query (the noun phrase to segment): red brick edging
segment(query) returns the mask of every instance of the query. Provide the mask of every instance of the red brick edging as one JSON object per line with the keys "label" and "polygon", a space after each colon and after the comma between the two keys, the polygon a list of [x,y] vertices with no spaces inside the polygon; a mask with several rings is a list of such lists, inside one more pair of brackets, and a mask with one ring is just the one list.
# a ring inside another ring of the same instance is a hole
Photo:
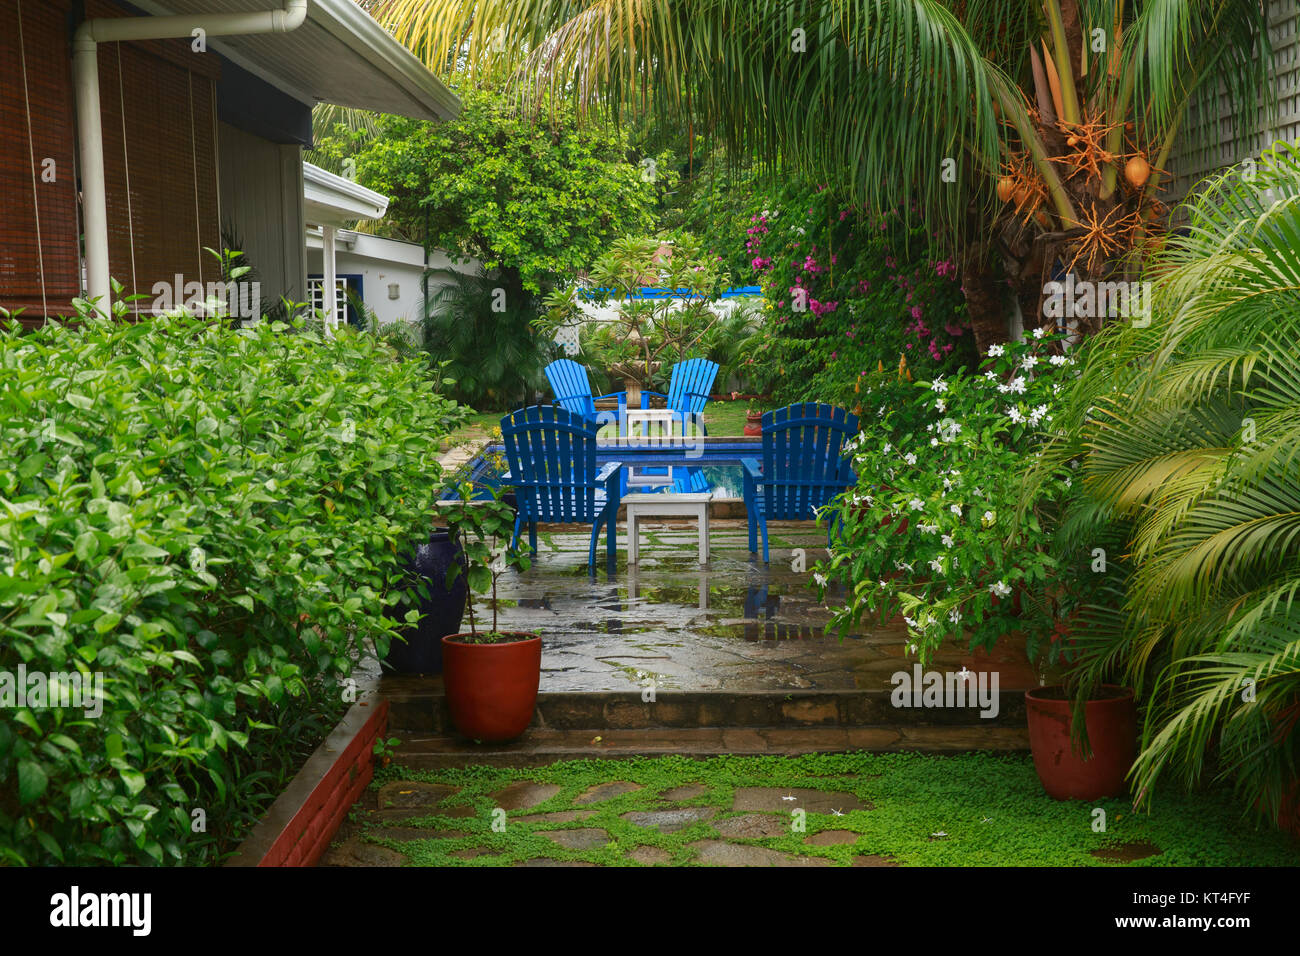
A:
{"label": "red brick edging", "polygon": [[346,815],[373,777],[373,744],[387,729],[389,706],[387,699],[374,698],[354,704],[328,737],[310,757],[226,865],[231,866],[313,866],[325,852]]}

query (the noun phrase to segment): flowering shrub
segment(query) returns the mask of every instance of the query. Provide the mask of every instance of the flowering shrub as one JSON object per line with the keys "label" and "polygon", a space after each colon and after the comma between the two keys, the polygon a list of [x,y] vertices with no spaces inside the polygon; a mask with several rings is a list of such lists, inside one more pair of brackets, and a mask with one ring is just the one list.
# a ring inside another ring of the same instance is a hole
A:
{"label": "flowering shrub", "polygon": [[1034,509],[1018,515],[1019,476],[1050,435],[1053,402],[1074,360],[1060,354],[1059,337],[1036,332],[1027,342],[993,346],[980,374],[959,372],[912,385],[912,398],[849,444],[859,482],[832,505],[843,525],[829,561],[819,566],[814,580],[824,596],[832,581],[844,585],[848,603],[836,612],[832,623],[844,633],[869,613],[888,619],[902,612],[909,630],[909,649],[924,661],[943,641],[969,635],[970,647],[988,647],[1014,628],[1025,633],[1034,657],[1041,638],[1053,632],[1062,610],[1060,596],[1049,584],[1055,564],[1049,541],[1052,516],[1072,485],[1069,469],[1046,480]]}
{"label": "flowering shrub", "polygon": [[922,228],[906,225],[897,213],[873,217],[840,201],[828,190],[794,186],[751,217],[746,233],[747,264],[765,292],[767,323],[749,355],[750,362],[770,367],[778,400],[846,401],[845,392],[881,363],[892,366],[902,357],[921,374],[947,373],[974,361],[973,342],[966,320],[964,298],[953,262],[931,257]]}

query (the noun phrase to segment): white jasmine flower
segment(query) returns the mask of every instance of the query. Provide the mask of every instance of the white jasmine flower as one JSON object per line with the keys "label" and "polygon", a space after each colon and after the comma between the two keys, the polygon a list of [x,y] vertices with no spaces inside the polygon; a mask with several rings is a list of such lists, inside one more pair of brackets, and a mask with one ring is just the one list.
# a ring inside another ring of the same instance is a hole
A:
{"label": "white jasmine flower", "polygon": [[951,512],[959,517],[961,516],[962,512],[961,506],[957,504],[954,504],[949,507]]}
{"label": "white jasmine flower", "polygon": [[1011,406],[1008,411],[1008,415],[1013,423],[1020,424],[1024,419],[1024,417],[1017,406]]}
{"label": "white jasmine flower", "polygon": [[1026,390],[1026,379],[1022,376],[1017,376],[1010,381],[1007,386],[1008,391],[1018,394],[1023,394]]}
{"label": "white jasmine flower", "polygon": [[1012,589],[1005,582],[1001,580],[989,586],[989,591],[994,595],[1000,598],[1006,597],[1010,595]]}
{"label": "white jasmine flower", "polygon": [[1031,369],[1036,365],[1038,360],[1036,356],[1032,355],[1025,355],[1022,360],[1022,367],[1026,369]]}
{"label": "white jasmine flower", "polygon": [[933,559],[928,563],[931,570],[937,573],[943,573],[943,565],[941,559]]}
{"label": "white jasmine flower", "polygon": [[1032,334],[1035,339],[1041,339],[1044,334],[1044,330],[1040,327],[1034,329]]}
{"label": "white jasmine flower", "polygon": [[909,465],[915,465],[917,462],[917,458],[915,454],[908,452],[904,457],[905,462]]}
{"label": "white jasmine flower", "polygon": [[914,511],[922,511],[924,507],[924,502],[918,498],[913,498],[909,503],[910,509]]}
{"label": "white jasmine flower", "polygon": [[999,357],[1005,355],[1005,349],[1003,345],[995,344],[990,346],[987,354],[991,357]]}
{"label": "white jasmine flower", "polygon": [[954,608],[948,616],[949,621],[953,623],[959,623],[962,617],[958,609]]}
{"label": "white jasmine flower", "polygon": [[1058,355],[1054,355],[1049,358],[1050,365],[1059,366],[1063,365],[1069,360],[1064,356]]}
{"label": "white jasmine flower", "polygon": [[828,584],[828,579],[826,575],[819,573],[814,573],[813,577],[818,586],[824,587]]}
{"label": "white jasmine flower", "polygon": [[948,388],[948,384],[944,382],[942,376],[940,376],[933,381],[931,385],[932,390],[938,393],[946,392]]}
{"label": "white jasmine flower", "polygon": [[983,517],[984,522],[988,524],[993,524],[995,521],[995,514],[991,511],[985,511]]}
{"label": "white jasmine flower", "polygon": [[952,536],[944,534],[941,538],[942,542],[946,548],[950,548],[954,545],[954,540]]}

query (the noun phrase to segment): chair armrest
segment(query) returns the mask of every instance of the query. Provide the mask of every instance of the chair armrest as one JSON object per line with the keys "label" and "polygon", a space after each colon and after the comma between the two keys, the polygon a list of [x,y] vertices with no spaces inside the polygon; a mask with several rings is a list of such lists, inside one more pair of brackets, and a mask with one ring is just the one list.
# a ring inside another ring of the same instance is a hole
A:
{"label": "chair armrest", "polygon": [[762,477],[757,460],[753,458],[742,458],[741,462],[743,467],[743,497],[748,507],[757,494],[757,487],[761,483]]}
{"label": "chair armrest", "polygon": [[593,396],[593,401],[598,401],[606,399],[617,399],[621,398],[625,403],[626,395],[626,391],[619,391],[602,395]]}
{"label": "chair armrest", "polygon": [[624,464],[620,461],[610,461],[603,466],[598,473],[595,480],[597,482],[607,482],[612,477],[616,477],[619,470]]}

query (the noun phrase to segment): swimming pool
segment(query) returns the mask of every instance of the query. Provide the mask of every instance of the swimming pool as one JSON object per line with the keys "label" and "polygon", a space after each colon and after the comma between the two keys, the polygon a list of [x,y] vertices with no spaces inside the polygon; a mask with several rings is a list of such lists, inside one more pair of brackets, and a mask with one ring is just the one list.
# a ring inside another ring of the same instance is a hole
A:
{"label": "swimming pool", "polygon": [[[597,464],[602,465],[615,460],[622,462],[623,493],[666,491],[712,491],[717,499],[743,499],[743,458],[761,459],[761,438],[750,439],[706,439],[703,444],[685,448],[680,447],[644,446],[614,443],[597,445]],[[481,490],[476,497],[487,497],[491,488],[501,486],[501,475],[506,471],[504,445],[497,443],[487,447],[461,471]],[[455,496],[449,489],[447,497]]]}

